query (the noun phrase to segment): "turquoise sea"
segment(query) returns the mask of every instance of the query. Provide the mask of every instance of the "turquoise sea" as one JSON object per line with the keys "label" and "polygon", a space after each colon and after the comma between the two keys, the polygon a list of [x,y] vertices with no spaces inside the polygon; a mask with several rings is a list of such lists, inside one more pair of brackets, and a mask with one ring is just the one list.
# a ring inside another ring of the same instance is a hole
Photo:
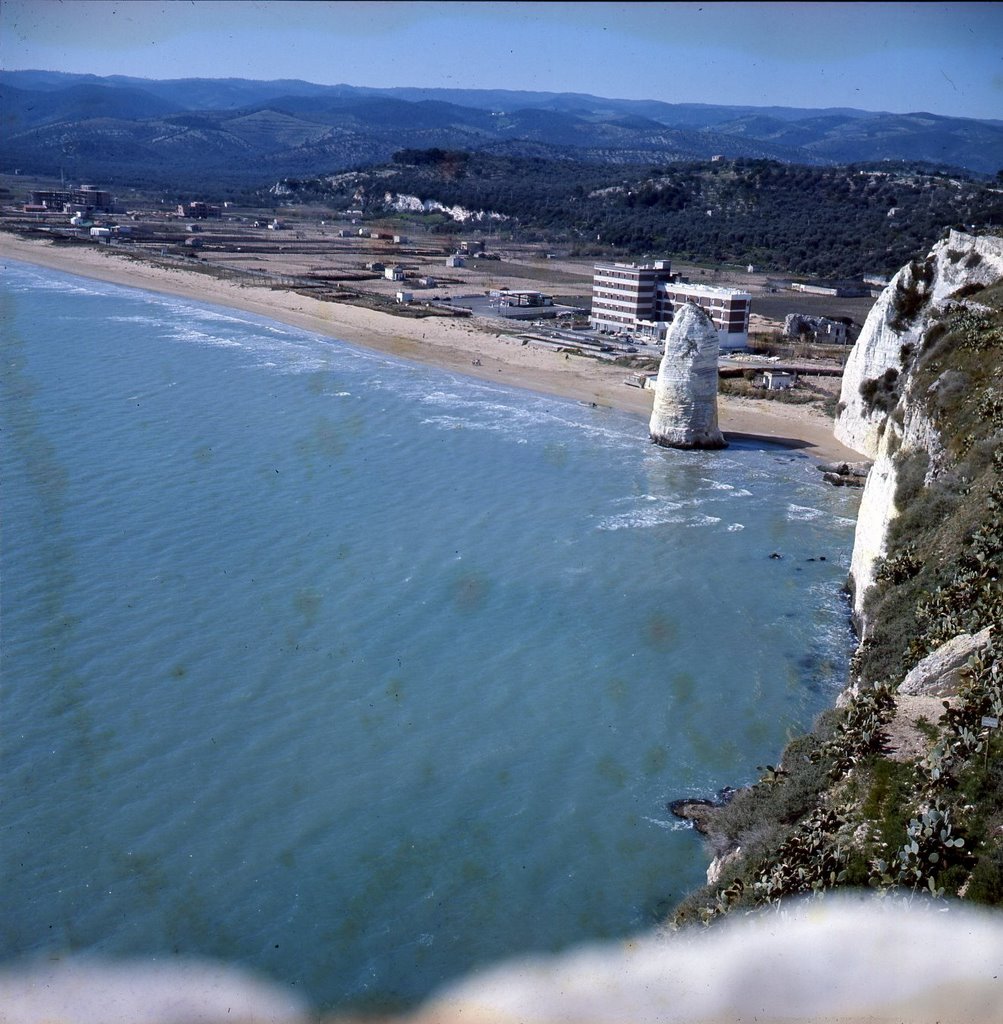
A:
{"label": "turquoise sea", "polygon": [[666,801],[747,782],[839,692],[852,640],[844,594],[857,495],[825,486],[810,457],[751,442],[717,453],[683,453],[652,447],[640,418],[468,379],[370,352],[244,313],[118,287],[9,262],[2,291],[2,858],[0,956],[202,956],[247,966],[304,994],[317,1008],[408,1005],[480,964],[645,929],[703,878],[707,858],[697,837],[667,812]]}

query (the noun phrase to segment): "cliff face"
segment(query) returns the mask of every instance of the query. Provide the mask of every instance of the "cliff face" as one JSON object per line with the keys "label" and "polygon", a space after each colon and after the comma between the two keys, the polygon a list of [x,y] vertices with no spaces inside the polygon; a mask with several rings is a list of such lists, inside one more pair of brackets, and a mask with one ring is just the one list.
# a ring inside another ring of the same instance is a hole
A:
{"label": "cliff face", "polygon": [[668,447],[714,449],[727,447],[718,425],[717,404],[719,343],[716,329],[709,315],[694,304],[686,304],[675,316],[667,334],[664,353],[660,364],[649,427],[650,436],[655,443]]}
{"label": "cliff face", "polygon": [[917,358],[934,323],[972,292],[1003,278],[1003,239],[992,236],[975,236],[952,230],[947,239],[937,244],[925,260],[912,262],[895,275],[872,309],[846,364],[834,434],[841,442],[875,461],[861,499],[851,567],[851,583],[854,593],[854,612],[863,633],[867,630],[864,596],[873,583],[876,561],[885,555],[890,524],[899,512],[895,497],[900,480],[898,469],[908,451],[924,451],[929,459],[927,481],[944,469],[943,447],[937,425],[930,419],[928,396],[917,394]]}
{"label": "cliff face", "polygon": [[877,302],[847,365],[836,435],[874,461],[860,507],[852,565],[855,613],[862,638],[853,659],[850,684],[833,709],[821,715],[810,734],[793,739],[776,767],[715,811],[705,828],[712,851],[718,855],[712,882],[677,908],[674,923],[711,920],[736,909],[770,906],[793,895],[850,887],[1003,906],[1003,755],[997,723],[1003,722],[1003,374],[1003,238],[953,232],[926,257],[899,272]]}

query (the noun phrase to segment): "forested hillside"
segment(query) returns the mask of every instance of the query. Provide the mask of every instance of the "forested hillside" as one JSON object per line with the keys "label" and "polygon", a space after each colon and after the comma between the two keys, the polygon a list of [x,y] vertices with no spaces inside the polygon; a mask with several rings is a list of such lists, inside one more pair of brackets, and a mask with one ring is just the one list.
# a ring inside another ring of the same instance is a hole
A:
{"label": "forested hillside", "polygon": [[[567,244],[579,255],[667,253],[677,258],[755,265],[761,269],[839,277],[892,272],[918,250],[928,249],[951,224],[1003,225],[1003,191],[993,185],[922,168],[887,165],[828,168],[800,166],[765,160],[719,160],[632,168],[432,149],[399,151],[388,166],[320,179],[284,181],[278,189],[285,201],[320,200],[343,209],[361,206],[368,215],[404,210],[403,197],[501,215],[493,219],[499,230]],[[427,228],[455,231],[462,225],[445,212],[411,214]],[[465,224],[483,230],[483,222],[471,217]]]}

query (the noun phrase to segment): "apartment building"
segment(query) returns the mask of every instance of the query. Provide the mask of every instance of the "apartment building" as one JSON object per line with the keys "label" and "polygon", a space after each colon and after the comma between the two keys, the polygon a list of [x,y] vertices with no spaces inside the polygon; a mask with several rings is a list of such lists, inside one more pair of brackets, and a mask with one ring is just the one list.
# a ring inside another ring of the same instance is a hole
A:
{"label": "apartment building", "polygon": [[608,333],[618,333],[625,330],[634,330],[638,322],[656,320],[658,285],[673,280],[669,261],[656,261],[655,263],[640,265],[631,263],[595,264],[590,323],[594,329]]}
{"label": "apartment building", "polygon": [[113,203],[111,194],[92,185],[83,185],[78,188],[55,190],[33,190],[30,194],[30,205],[44,207],[48,209],[61,211],[67,206],[72,206],[95,210],[111,210]]}
{"label": "apartment building", "polygon": [[662,260],[647,264],[596,264],[594,268],[593,293],[590,323],[593,329],[606,333],[630,332],[659,340],[664,338],[676,308],[683,303],[692,302],[704,309],[715,323],[722,348],[733,349],[747,347],[751,297],[749,293],[729,288],[688,283],[672,273],[669,261]]}

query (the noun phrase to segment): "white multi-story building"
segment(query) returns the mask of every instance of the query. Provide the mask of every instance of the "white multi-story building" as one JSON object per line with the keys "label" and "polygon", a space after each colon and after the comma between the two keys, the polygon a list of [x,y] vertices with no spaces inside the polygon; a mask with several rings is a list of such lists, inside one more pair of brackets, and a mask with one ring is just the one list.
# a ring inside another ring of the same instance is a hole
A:
{"label": "white multi-story building", "polygon": [[672,273],[669,260],[645,264],[621,263],[595,264],[590,322],[593,329],[608,333],[632,332],[660,340],[664,337],[675,310],[681,303],[692,302],[702,307],[711,317],[717,328],[722,348],[733,349],[747,347],[751,297],[749,293],[728,288],[684,282]]}
{"label": "white multi-story building", "polygon": [[672,280],[670,264],[666,261],[658,261],[651,264],[639,265],[631,263],[595,264],[594,269],[592,304],[590,322],[593,329],[613,333],[635,329],[638,323],[656,320],[658,285]]}

